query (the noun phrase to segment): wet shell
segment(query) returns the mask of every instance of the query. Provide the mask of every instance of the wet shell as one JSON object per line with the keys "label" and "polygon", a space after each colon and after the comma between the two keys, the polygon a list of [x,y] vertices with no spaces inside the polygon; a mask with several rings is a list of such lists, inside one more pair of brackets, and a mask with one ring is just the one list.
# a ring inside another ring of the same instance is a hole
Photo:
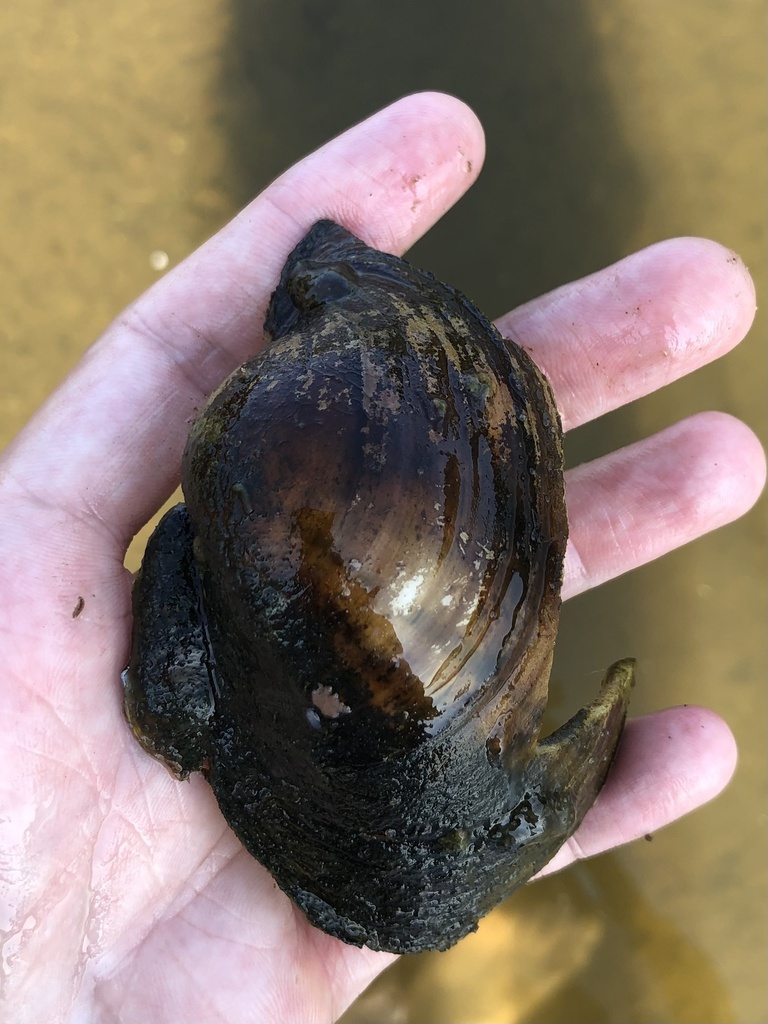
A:
{"label": "wet shell", "polygon": [[228,823],[315,925],[348,942],[399,952],[448,947],[476,926],[479,918],[546,863],[578,825],[605,779],[622,728],[633,671],[628,661],[610,669],[598,699],[545,741],[538,739],[557,625],[567,527],[563,489],[560,421],[548,383],[522,349],[504,339],[461,294],[398,258],[373,250],[332,221],[317,223],[288,258],[267,315],[268,347],[221,385],[193,426],[183,461],[185,503],[169,513],[152,536],[134,592],[134,645],[126,682],[126,711],[140,742],[181,776],[204,770]]}

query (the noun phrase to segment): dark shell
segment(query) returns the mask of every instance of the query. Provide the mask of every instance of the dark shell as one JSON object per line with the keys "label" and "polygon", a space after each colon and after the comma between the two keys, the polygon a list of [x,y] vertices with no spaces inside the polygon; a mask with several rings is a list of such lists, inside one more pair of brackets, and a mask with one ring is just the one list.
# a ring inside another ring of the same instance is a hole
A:
{"label": "dark shell", "polygon": [[503,338],[462,295],[402,260],[374,250],[331,221],[317,223],[288,258],[266,318],[269,347],[234,373],[212,397],[191,431],[182,466],[185,503],[167,514],[150,541],[134,594],[134,646],[126,683],[126,709],[140,742],[181,776],[203,769],[231,827],[315,925],[348,942],[399,952],[448,947],[476,926],[478,919],[547,862],[577,826],[603,784],[622,728],[633,670],[627,661],[610,670],[598,699],[545,741],[538,739],[557,625],[566,535],[560,421],[549,385],[525,352]]}

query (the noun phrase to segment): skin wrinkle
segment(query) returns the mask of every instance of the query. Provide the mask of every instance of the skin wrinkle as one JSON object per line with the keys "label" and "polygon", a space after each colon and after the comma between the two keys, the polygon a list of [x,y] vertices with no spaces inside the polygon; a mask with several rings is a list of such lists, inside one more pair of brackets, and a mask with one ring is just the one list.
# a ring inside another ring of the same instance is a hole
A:
{"label": "skin wrinkle", "polygon": [[[58,877],[68,872],[75,860],[64,866],[54,865],[47,876],[39,894],[31,904],[23,903],[20,899],[16,904],[2,900],[4,914],[9,922],[9,927],[3,931],[4,941],[21,931],[24,923],[36,908],[46,904],[52,877],[55,871]],[[18,873],[8,869],[0,872],[0,885],[9,889],[17,889],[19,885]],[[28,868],[23,877],[26,882],[31,873]]]}
{"label": "skin wrinkle", "polygon": [[[226,859],[221,862],[214,874],[209,875],[200,887],[194,887],[196,896],[225,912],[223,931],[232,931],[232,925],[242,924],[237,933],[240,941],[245,941],[243,934],[247,929],[255,927],[253,915],[247,915],[236,909],[249,903],[249,899],[244,899],[228,908],[222,899],[213,895],[210,890],[216,885],[220,885],[223,892],[227,892],[230,888],[229,877],[221,877],[239,861],[248,861],[247,868],[256,866],[237,840],[237,846]],[[291,904],[285,904],[279,925],[274,931],[276,937],[274,942],[258,944],[248,942],[249,947],[263,953],[275,953],[280,951],[285,942],[286,931],[292,936],[296,934],[296,908]],[[169,923],[178,916],[193,919],[188,912],[192,899],[186,901],[180,906],[172,906],[163,921]],[[264,880],[264,887],[274,887],[275,883],[262,866],[258,864],[258,870]],[[256,885],[257,890],[262,886]],[[252,898],[252,889],[249,894]]]}
{"label": "skin wrinkle", "polygon": [[[137,788],[140,801],[140,805],[144,812],[143,817],[147,824],[147,829],[156,837],[162,836],[165,819],[159,820],[150,800],[150,790],[139,777],[138,769],[136,769],[136,778],[139,783]],[[178,890],[173,893],[169,893],[164,883],[164,878],[153,870],[153,874],[162,894],[160,898],[167,907],[178,891],[185,883],[184,878],[180,879]],[[146,842],[141,834],[141,830],[136,826],[137,834],[150,855],[151,868],[154,869],[154,861],[152,848],[150,844]],[[131,794],[132,802],[136,797],[136,791],[132,789]],[[160,915],[155,915],[155,921],[159,920]],[[174,796],[178,802],[178,795],[174,792]]]}
{"label": "skin wrinkle", "polygon": [[[670,774],[666,776],[663,789],[659,790],[655,788],[651,794],[646,784],[645,790],[653,801],[654,805],[654,817],[658,815],[664,817],[674,808],[688,804],[691,793],[696,791],[694,786],[693,790],[686,782],[684,776],[678,773],[674,775]],[[640,780],[637,789],[638,793],[642,795],[644,788],[642,780]]]}
{"label": "skin wrinkle", "polygon": [[[664,520],[677,530],[690,529],[690,522],[698,524],[713,520],[720,521],[728,503],[726,499],[730,488],[730,478],[713,473],[718,458],[727,458],[726,452],[715,448],[714,436],[720,423],[720,414],[702,413],[673,428],[675,440],[679,440],[683,430],[694,425],[700,427],[709,426],[711,436],[705,449],[700,438],[695,453],[689,450],[677,451],[673,464],[670,463],[670,446],[664,444],[664,435],[655,435],[649,439],[645,465],[637,466],[634,483],[641,486],[646,481],[645,491],[653,495],[655,515],[664,515]],[[667,472],[659,474],[660,480],[650,474],[647,465],[663,465]]]}
{"label": "skin wrinkle", "polygon": [[[25,501],[35,506],[42,512],[62,513],[75,522],[102,533],[113,543],[119,543],[117,532],[90,504],[84,504],[81,497],[79,506],[69,502],[63,504],[59,497],[52,497],[49,492],[38,490],[27,482],[21,480],[10,467],[6,465],[1,486],[5,489],[5,480],[10,479],[19,493],[10,496],[11,501],[16,500],[20,505]],[[9,504],[4,493],[3,498],[4,507]],[[3,514],[12,511],[6,507]],[[28,512],[23,518],[28,521]]]}
{"label": "skin wrinkle", "polygon": [[[189,944],[195,940],[190,939],[191,932],[186,928],[184,943],[182,947],[170,945],[170,937],[164,941],[167,954],[180,966],[190,982],[187,991],[195,993],[196,1012],[199,1012],[199,1000],[197,995],[201,990],[199,974],[190,974],[187,964],[193,962],[187,954]],[[187,922],[196,934],[205,936],[212,940],[224,941],[234,946],[236,940],[202,929],[194,922]],[[146,973],[141,963],[142,950],[138,949],[131,965],[133,973],[138,969],[144,977]],[[212,1016],[205,1015],[204,1020],[214,1020]],[[227,1021],[226,1010],[224,1010],[224,1015],[220,1019]],[[162,1003],[158,1000],[158,1009],[162,1009]],[[130,983],[126,987],[129,992],[132,987]]]}
{"label": "skin wrinkle", "polygon": [[[192,870],[191,875],[175,892],[172,899],[158,919],[162,924],[168,924],[178,917],[184,918],[190,905],[195,899],[208,900],[214,905],[225,909],[222,903],[216,900],[207,891],[219,878],[219,877],[242,852],[242,848],[235,849],[210,872],[206,872],[206,876],[202,883],[195,884],[195,877],[201,870],[206,862],[211,859],[213,852],[228,836],[220,835],[202,855]],[[228,827],[223,824],[222,833],[229,832]],[[236,916],[233,911],[229,911],[232,917]]]}
{"label": "skin wrinkle", "polygon": [[[193,932],[199,937],[209,940],[217,940],[227,945],[237,948],[244,946],[254,952],[259,952],[263,950],[239,936],[235,937],[219,932],[215,929],[205,927],[182,910],[174,916],[178,918],[183,922],[188,935]],[[204,902],[206,896],[202,894],[197,894],[202,896]],[[218,903],[217,908],[222,909]]]}
{"label": "skin wrinkle", "polygon": [[[97,792],[97,788],[94,780],[89,779],[89,775],[82,769],[74,764],[64,762],[56,755],[39,750],[28,744],[16,741],[14,744],[14,751],[22,755],[27,755],[36,759],[52,762],[60,769],[69,773],[76,775],[92,789]],[[70,780],[68,777],[67,781],[69,784]]]}
{"label": "skin wrinkle", "polygon": [[[150,867],[159,888],[162,881],[162,876],[154,871],[154,847],[144,834],[143,830],[134,822],[129,814],[118,806],[113,806],[110,814],[116,818],[116,823],[112,821],[110,815],[105,815],[103,821],[105,827],[108,823],[113,832],[117,831],[116,826],[124,825],[124,831],[136,836],[146,855],[146,862]],[[148,803],[145,801],[147,816],[150,822],[150,828],[155,827],[155,823],[152,818]],[[119,845],[123,845],[129,837],[123,835]]]}
{"label": "skin wrinkle", "polygon": [[[213,1021],[220,1020],[226,1024],[226,1017],[219,1014],[211,1000],[210,993],[200,988],[198,976],[194,973],[195,965],[182,955],[180,951],[171,949],[169,953],[173,958],[177,966],[189,982],[188,990],[196,994],[195,1001],[196,1005],[201,1011],[205,1010],[205,1014],[201,1014],[201,1019]],[[158,999],[158,1009],[162,1009],[162,1002]],[[126,989],[130,992],[130,984]]]}
{"label": "skin wrinkle", "polygon": [[80,500],[82,509],[94,519],[101,524],[107,533],[111,533],[114,540],[114,533],[112,532],[108,522],[101,514],[85,493],[84,492]]}
{"label": "skin wrinkle", "polygon": [[566,844],[566,847],[575,863],[583,859],[587,859],[587,855],[581,846],[575,835],[569,838]]}
{"label": "skin wrinkle", "polygon": [[[80,753],[86,760],[92,775],[90,780],[84,775],[84,779],[91,788],[97,791],[98,781],[98,775],[96,771],[87,759],[87,754],[80,750],[79,735],[59,712],[59,707],[43,692],[39,690],[32,690],[21,677],[17,675],[20,686],[23,687],[32,706],[25,709],[25,713],[31,718],[33,709],[39,713],[41,709],[53,722],[53,727],[49,721],[41,728],[37,728],[38,735],[45,736],[56,736],[56,726],[63,730],[70,741],[67,748]],[[51,760],[56,761],[62,769],[78,771],[74,764],[55,757],[47,755]],[[42,755],[42,751],[32,749],[34,756]],[[73,709],[74,714],[80,709]]]}
{"label": "skin wrinkle", "polygon": [[698,354],[707,353],[715,347],[718,339],[731,336],[738,325],[735,303],[733,306],[719,309],[701,324],[699,330],[685,330],[682,325],[687,324],[685,310],[680,317],[673,320],[670,326],[664,333],[665,351],[675,362],[688,361],[691,351]]}
{"label": "skin wrinkle", "polygon": [[[228,908],[222,900],[218,899],[208,891],[211,883],[216,879],[211,879],[205,886],[199,889],[193,889],[193,894],[197,896],[203,904],[208,903],[219,912],[224,912],[234,923],[249,926],[253,923],[246,914],[238,912],[234,907]],[[203,934],[213,934],[203,928],[186,913],[189,905],[189,901],[173,915],[189,921],[190,924]],[[244,941],[251,949],[261,952],[274,949],[274,946],[266,945],[260,946],[249,940],[240,937],[238,941]],[[169,917],[167,921],[173,919]]]}
{"label": "skin wrinkle", "polygon": [[[20,679],[20,686],[25,688],[29,706],[24,709],[25,716],[44,715],[46,720],[44,727],[38,729],[38,735],[42,737],[56,737],[57,747],[62,750],[79,751],[78,761],[66,761],[60,756],[31,746],[23,747],[17,742],[15,747],[17,751],[26,750],[31,757],[44,759],[59,765],[58,779],[62,772],[74,773],[80,777],[87,788],[98,798],[100,793],[111,784],[111,779],[102,778],[88,748],[81,748],[79,742],[79,726],[71,727],[66,717],[61,712],[62,708],[44,693],[26,688],[24,681]],[[60,732],[70,740],[64,747],[61,743]],[[69,712],[76,717],[80,713],[80,709],[73,707]],[[18,764],[25,764],[25,759],[21,758],[15,765],[18,772]]]}
{"label": "skin wrinkle", "polygon": [[[594,553],[589,550],[591,542],[595,536],[599,536],[604,549],[608,547],[606,540],[608,536],[615,538],[616,534],[609,517],[610,502],[604,503],[602,499],[606,496],[606,490],[594,479],[589,483],[591,508],[600,512],[599,525],[595,514],[595,522],[591,525],[589,533],[584,532],[583,537],[584,545],[582,549],[575,532],[570,533],[566,551],[566,563],[563,596],[564,601],[603,581],[605,574],[598,572]],[[572,550],[578,557],[577,566],[581,566],[582,575],[574,576],[569,559]]]}
{"label": "skin wrinkle", "polygon": [[[283,180],[283,175],[270,186],[268,191],[262,197],[264,204],[276,214],[279,221],[284,221],[292,229],[284,233],[278,226],[268,234],[280,239],[280,246],[285,248],[286,255],[301,237],[305,230],[303,218],[299,218],[290,212],[281,202],[281,195],[285,194],[290,203],[292,192],[289,182]],[[265,315],[269,296],[264,293],[260,301],[259,310],[262,321]],[[264,217],[263,221],[270,222],[270,218]]]}
{"label": "skin wrinkle", "polygon": [[[82,981],[86,982],[96,990],[101,985],[109,983],[125,971],[127,965],[133,965],[144,944],[154,931],[162,919],[162,914],[150,915],[145,926],[138,928],[136,936],[132,935],[137,921],[143,916],[143,907],[137,907],[135,912],[124,923],[118,934],[109,936],[104,941],[104,946],[99,954],[91,957],[84,973]],[[121,939],[131,943],[120,956],[115,951],[119,949]],[[109,888],[112,884],[112,879],[98,891]],[[150,859],[146,864],[152,871],[152,863]],[[89,914],[89,922],[95,919],[93,915]],[[89,908],[93,905],[91,901]]]}
{"label": "skin wrinkle", "polygon": [[[195,795],[192,791],[193,782],[191,778],[182,782],[168,775],[170,790],[164,794],[164,798],[170,796],[173,801],[173,807],[162,813],[162,824],[166,827],[177,825],[188,827],[188,808],[184,809],[187,798],[195,799]],[[220,826],[219,833],[212,839],[203,860],[213,855],[217,847],[230,832],[222,817],[219,822]],[[205,787],[205,797],[209,799],[212,811],[219,821],[218,807],[214,803],[215,799],[206,782],[199,776],[199,787]],[[152,772],[160,770],[160,763],[153,760],[151,767]],[[198,870],[202,865],[202,861],[196,865],[194,870]],[[233,840],[239,849],[239,841],[235,840],[233,835]],[[162,771],[167,773],[164,767]]]}
{"label": "skin wrinkle", "polygon": [[[148,864],[164,897],[168,891],[163,887],[163,876],[157,873],[151,844],[147,842],[142,834],[142,829],[134,822],[122,808],[122,804],[134,804],[138,798],[139,805],[134,817],[140,818],[147,823],[146,829],[156,835],[161,832],[150,802],[149,789],[137,766],[133,755],[128,757],[129,782],[136,783],[127,789],[126,798],[113,795],[112,813],[117,815],[118,821],[123,821],[138,838],[148,857]],[[119,779],[115,786],[116,791],[119,784]],[[113,833],[117,836],[117,831],[113,829]],[[169,900],[173,897],[168,893]],[[156,914],[155,921],[160,916]]]}
{"label": "skin wrinkle", "polygon": [[[204,403],[211,388],[207,380],[203,383],[198,372],[200,368],[210,356],[212,351],[224,356],[227,362],[236,357],[210,341],[206,336],[187,325],[187,332],[192,338],[186,339],[178,346],[173,342],[174,332],[168,329],[163,333],[156,332],[150,328],[139,307],[134,306],[125,312],[119,320],[117,326],[130,335],[136,337],[152,352],[159,356],[169,372],[163,375],[163,379],[168,378],[169,383],[174,380],[174,375],[178,374],[186,383],[192,393],[189,397],[193,403]],[[188,349],[193,337],[198,344],[202,351]],[[128,340],[116,332],[122,345]],[[157,386],[158,379],[153,373],[153,380]],[[110,348],[115,340],[109,337]]]}
{"label": "skin wrinkle", "polygon": [[[255,281],[249,280],[247,285],[238,281],[238,274],[230,275],[229,287],[223,287],[224,269],[219,272],[218,285],[222,294],[229,294],[226,303],[208,323],[202,325],[182,317],[176,308],[167,311],[162,317],[163,322],[160,330],[155,330],[141,312],[141,303],[136,303],[124,315],[132,314],[136,324],[131,328],[160,353],[169,358],[169,363],[180,371],[191,386],[204,401],[208,391],[217,385],[219,373],[227,374],[233,364],[238,365],[242,358],[242,340],[244,328],[255,326],[260,333],[262,324],[253,316],[253,307],[265,300],[255,297],[260,293]],[[234,334],[233,344],[229,346],[222,340]],[[199,370],[212,366],[210,373],[201,374]],[[208,285],[207,277],[204,273],[201,286]],[[233,300],[230,292],[238,292]]]}
{"label": "skin wrinkle", "polygon": [[[88,960],[96,960],[103,952],[105,938],[102,933],[101,920],[97,907],[102,895],[102,888],[96,882],[97,873],[96,852],[99,848],[102,834],[108,817],[108,812],[102,818],[91,848],[90,865],[88,887],[88,907],[83,926],[83,932],[78,946],[79,950],[88,950]],[[72,1003],[78,998],[83,985],[88,979],[88,962],[85,962],[74,980]],[[89,938],[92,934],[96,936],[97,942]]]}
{"label": "skin wrinkle", "polygon": [[[314,1018],[316,1021],[335,1020],[339,1014],[335,1013],[333,994],[334,966],[340,958],[336,956],[329,958],[322,956],[322,945],[311,931],[300,927],[301,913],[292,905],[292,933],[291,942],[297,944],[299,957],[305,956],[308,951],[307,960],[318,965],[319,974],[325,983],[321,990],[327,994],[322,1005],[318,1005]],[[292,1011],[287,1019],[294,1021],[300,1021],[294,1009],[302,1006],[302,997],[294,983],[286,995],[282,1009]],[[286,1019],[283,1015],[274,1019]]]}
{"label": "skin wrinkle", "polygon": [[[207,872],[205,882],[198,887],[194,885],[194,879],[211,860],[213,852],[222,842],[222,838],[229,838],[224,834],[229,831],[222,821],[221,834],[216,837],[209,846],[202,849],[194,864],[190,868],[189,876],[181,879],[178,886],[170,892],[164,876],[156,875],[157,889],[162,894],[163,906],[154,917],[143,938],[139,940],[139,945],[148,932],[158,924],[165,924],[172,920],[185,910],[187,906],[209,886],[229,864],[241,850],[235,849],[230,857],[216,864],[211,873]],[[123,929],[123,935],[133,926],[132,918]],[[121,969],[121,959],[111,972]],[[147,815],[150,820],[152,816],[147,804]],[[167,825],[170,821],[164,817],[163,824]],[[150,857],[150,869],[154,861]]]}
{"label": "skin wrinkle", "polygon": [[[30,915],[34,916],[37,909],[47,906],[51,888],[57,889],[57,880],[63,875],[80,875],[78,868],[80,860],[85,856],[85,852],[81,846],[71,859],[62,863],[49,865],[49,869],[44,885],[38,897],[30,904],[15,907],[15,912],[14,922],[11,930],[14,934],[18,932],[24,921],[28,919]],[[76,898],[79,890],[75,889],[69,891],[69,899]],[[82,918],[86,920],[86,914]]]}
{"label": "skin wrinkle", "polygon": [[[192,885],[191,881],[204,865],[212,859],[212,854],[216,847],[222,845],[222,835],[219,835],[210,846],[202,852],[188,879],[183,880],[181,885],[172,895],[164,910],[156,916],[143,936],[115,963],[110,964],[109,973],[104,977],[99,977],[97,969],[94,973],[93,983],[97,989],[112,981],[129,968],[135,970],[136,959],[140,956],[147,934],[159,924],[168,925],[177,917],[184,918],[188,906],[195,898],[204,894],[206,888],[212,884],[221,872],[242,849],[237,847],[223,860],[217,864],[214,872],[199,889]],[[178,907],[178,901],[187,892],[188,898]],[[133,923],[132,918],[123,931],[127,932]],[[222,834],[229,831],[222,822]],[[147,814],[151,819],[151,813],[147,805]],[[168,824],[168,819],[164,817],[164,823]]]}
{"label": "skin wrinkle", "polygon": [[[7,583],[6,605],[2,629],[21,637],[30,636],[28,629],[33,627],[36,649],[44,643],[53,660],[48,676],[53,676],[63,663],[54,648],[54,641],[62,646],[62,654],[75,636],[82,638],[111,633],[105,614],[118,614],[124,603],[124,585],[120,578],[125,571],[121,560],[106,555],[102,567],[95,552],[90,566],[95,572],[88,579],[85,565],[81,570],[78,543],[80,536],[90,539],[91,529],[75,530],[70,524],[73,520],[66,513],[62,516],[63,524],[37,540],[37,561],[23,566],[18,547],[4,548],[3,557]],[[79,596],[85,596],[86,605],[76,627],[80,632],[73,632],[73,609]],[[10,649],[8,657],[25,664],[34,649],[21,648],[14,652]],[[33,513],[24,518],[23,528],[37,533],[38,522]],[[36,599],[35,588],[46,588]],[[98,595],[98,605],[93,604]]]}
{"label": "skin wrinkle", "polygon": [[[6,638],[19,637],[23,640],[27,641],[31,644],[39,644],[40,640],[39,628],[33,628],[29,630],[21,630],[9,623],[5,623],[0,626],[0,636],[5,636]],[[25,677],[23,673],[11,670],[7,668],[3,672],[4,677],[12,677],[15,681],[18,688],[36,697],[39,696],[38,691]],[[69,616],[71,619],[71,612]]]}
{"label": "skin wrinkle", "polygon": [[568,539],[566,548],[564,576],[562,591],[562,598],[564,602],[589,588],[589,572],[586,561],[581,555],[578,545],[571,534]]}

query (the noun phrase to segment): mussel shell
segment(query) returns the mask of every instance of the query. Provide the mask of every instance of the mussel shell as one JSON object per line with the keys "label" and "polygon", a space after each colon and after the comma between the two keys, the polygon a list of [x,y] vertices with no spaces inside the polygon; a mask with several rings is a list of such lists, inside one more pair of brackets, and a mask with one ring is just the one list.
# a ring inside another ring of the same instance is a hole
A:
{"label": "mussel shell", "polygon": [[228,823],[314,923],[346,941],[400,952],[447,947],[476,926],[478,918],[542,865],[575,827],[603,783],[623,721],[626,697],[581,714],[590,729],[587,772],[572,769],[579,745],[573,722],[555,744],[537,745],[557,624],[567,527],[563,490],[561,426],[550,386],[523,349],[507,341],[463,295],[396,257],[373,250],[335,223],[317,223],[288,258],[267,315],[268,347],[232,375],[213,396],[192,429],[182,465],[186,505],[172,513],[192,537],[212,702],[204,759],[181,768],[204,768]]}

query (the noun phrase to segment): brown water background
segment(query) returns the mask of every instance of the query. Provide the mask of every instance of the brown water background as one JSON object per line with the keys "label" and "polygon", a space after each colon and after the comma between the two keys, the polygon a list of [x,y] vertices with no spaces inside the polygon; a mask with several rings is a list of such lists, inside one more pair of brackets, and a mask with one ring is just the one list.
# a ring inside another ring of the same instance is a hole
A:
{"label": "brown water background", "polygon": [[[740,252],[755,274],[765,303],[766,151],[765,10],[762,0],[527,0],[366,4],[353,0],[162,0],[29,0],[0,7],[0,443],[8,440],[115,314],[169,266],[178,262],[287,165],[327,138],[401,94],[423,88],[444,89],[470,102],[486,126],[487,165],[475,189],[412,253],[414,260],[459,287],[492,315],[664,237],[686,233],[713,237]],[[653,837],[529,887],[487,918],[478,931],[449,953],[403,958],[349,1010],[345,1024],[517,1024],[755,1024],[766,1020],[766,699],[765,516],[758,511],[734,525],[566,606],[553,676],[552,717],[560,721],[592,694],[604,666],[621,655],[636,654],[642,678],[632,702],[636,713],[675,703],[703,703],[718,710],[735,730],[741,753],[738,774],[724,797]],[[651,397],[575,432],[567,444],[570,465],[594,457],[702,409],[719,408],[741,416],[765,438],[765,315],[761,312],[748,340],[728,358]],[[140,557],[141,541],[129,553],[132,568]]]}

